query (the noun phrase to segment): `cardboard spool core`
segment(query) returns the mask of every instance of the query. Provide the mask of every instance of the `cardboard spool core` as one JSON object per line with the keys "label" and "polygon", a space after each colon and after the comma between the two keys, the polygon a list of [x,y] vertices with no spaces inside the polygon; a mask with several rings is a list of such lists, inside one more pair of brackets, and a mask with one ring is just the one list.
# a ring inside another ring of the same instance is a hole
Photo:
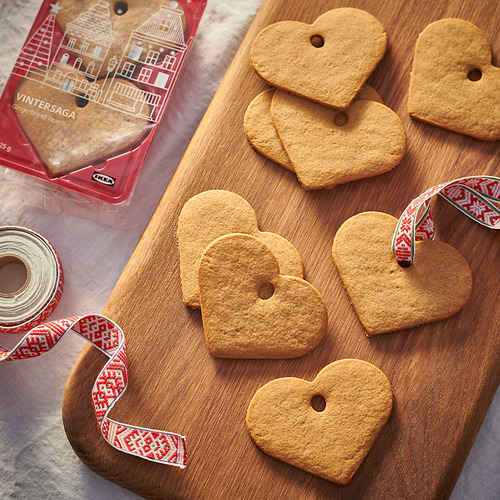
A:
{"label": "cardboard spool core", "polygon": [[31,277],[31,273],[28,265],[19,257],[11,255],[7,255],[0,257],[0,296],[5,297],[12,297],[19,294],[28,286]]}

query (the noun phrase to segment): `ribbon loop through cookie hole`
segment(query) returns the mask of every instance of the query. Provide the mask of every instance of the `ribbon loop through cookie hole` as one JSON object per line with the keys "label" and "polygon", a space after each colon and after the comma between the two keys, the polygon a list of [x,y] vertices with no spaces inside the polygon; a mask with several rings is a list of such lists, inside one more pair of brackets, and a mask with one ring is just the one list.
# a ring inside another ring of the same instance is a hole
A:
{"label": "ribbon loop through cookie hole", "polygon": [[258,293],[259,297],[263,300],[267,300],[271,298],[274,294],[275,289],[272,283],[266,283],[260,287],[258,291]]}
{"label": "ribbon loop through cookie hole", "polygon": [[411,262],[407,261],[398,261],[399,266],[403,268],[409,268],[412,264]]}
{"label": "ribbon loop through cookie hole", "polygon": [[310,42],[314,47],[319,48],[323,47],[325,42],[324,39],[321,35],[315,34],[310,37]]}
{"label": "ribbon loop through cookie hole", "polygon": [[324,397],[318,394],[314,395],[311,399],[311,407],[317,412],[322,412],[325,410],[326,406],[326,401]]}
{"label": "ribbon loop through cookie hole", "polygon": [[128,10],[128,6],[126,2],[124,1],[120,1],[116,3],[115,2],[114,9],[115,14],[120,15],[118,16],[124,15],[127,11]]}
{"label": "ribbon loop through cookie hole", "polygon": [[469,71],[467,75],[468,79],[473,82],[479,81],[482,77],[482,72],[478,69],[473,69]]}
{"label": "ribbon loop through cookie hole", "polygon": [[28,285],[29,279],[29,272],[26,264],[20,259],[14,256],[4,256],[0,258],[0,296],[11,296],[19,294]]}
{"label": "ribbon loop through cookie hole", "polygon": [[348,117],[346,113],[342,112],[338,112],[335,116],[334,118],[334,122],[338,127],[342,127],[346,125],[348,122]]}

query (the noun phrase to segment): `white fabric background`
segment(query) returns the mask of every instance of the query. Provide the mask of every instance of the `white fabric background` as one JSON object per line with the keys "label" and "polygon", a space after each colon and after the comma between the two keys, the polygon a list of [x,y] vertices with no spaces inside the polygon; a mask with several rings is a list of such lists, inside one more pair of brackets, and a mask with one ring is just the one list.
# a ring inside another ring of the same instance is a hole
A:
{"label": "white fabric background", "polygon": [[[90,202],[64,191],[47,189],[43,183],[12,171],[0,168],[0,225],[20,225],[32,228],[47,237],[57,250],[63,263],[66,280],[62,299],[51,319],[101,311],[196,129],[262,0],[209,0],[194,46],[169,106],[166,116],[158,130],[146,163],[140,174],[133,196],[125,206],[115,209]],[[38,359],[0,364],[0,499],[122,499],[138,497],[92,472],[81,463],[66,440],[61,417],[61,404],[65,381],[85,342],[74,334],[62,339],[55,350]],[[453,493],[452,500],[492,500],[500,497],[500,397],[497,393]],[[0,0],[0,92],[3,87],[40,5],[40,0]],[[11,348],[21,337],[0,334],[0,344]]]}

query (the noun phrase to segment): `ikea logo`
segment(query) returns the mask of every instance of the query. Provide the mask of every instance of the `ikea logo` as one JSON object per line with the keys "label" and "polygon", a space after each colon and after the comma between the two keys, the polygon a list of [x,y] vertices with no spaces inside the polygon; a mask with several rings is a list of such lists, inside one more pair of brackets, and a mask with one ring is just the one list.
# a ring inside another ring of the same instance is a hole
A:
{"label": "ikea logo", "polygon": [[98,172],[94,172],[92,176],[92,180],[108,186],[113,186],[115,183],[116,179],[112,177]]}

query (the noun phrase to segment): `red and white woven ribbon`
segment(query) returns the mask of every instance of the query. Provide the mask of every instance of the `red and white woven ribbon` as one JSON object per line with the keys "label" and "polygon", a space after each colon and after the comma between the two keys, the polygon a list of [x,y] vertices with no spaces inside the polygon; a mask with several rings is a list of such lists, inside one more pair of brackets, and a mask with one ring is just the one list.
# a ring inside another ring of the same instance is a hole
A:
{"label": "red and white woven ribbon", "polygon": [[[415,242],[435,238],[435,224],[430,211],[430,200],[434,195],[439,194],[465,214],[480,224],[493,229],[500,229],[500,208],[494,204],[500,202],[500,178],[489,176],[473,176],[456,179],[452,181],[439,184],[429,189],[412,201],[404,211],[399,220],[393,237],[392,248],[399,263],[404,266],[410,265],[414,261]],[[417,223],[417,215],[421,206],[425,209]]]}
{"label": "red and white woven ribbon", "polygon": [[[44,265],[48,270],[43,277],[44,281],[37,290],[35,283],[31,283],[27,289],[18,294],[14,293],[8,300],[9,304],[1,304],[0,309],[0,332],[17,334],[25,332],[46,320],[57,306],[61,298],[64,284],[64,274],[60,259],[55,249],[45,237],[31,229],[19,226],[0,226],[0,243],[10,243],[9,238],[15,237],[22,241],[14,241],[13,250],[7,253],[20,258],[27,266],[32,267],[31,272],[41,269]],[[27,315],[20,314],[16,321],[8,320],[3,317],[3,307],[12,310],[16,307],[21,309],[24,305],[31,313]],[[41,289],[45,290],[49,293],[43,295],[44,300],[39,302],[40,296],[37,292]],[[29,252],[33,250],[37,252],[34,257],[34,262],[30,262],[29,257],[33,257]],[[36,291],[30,294],[29,287],[34,284]],[[3,247],[0,251],[0,258],[5,250]]]}
{"label": "red and white woven ribbon", "polygon": [[13,349],[8,350],[0,346],[0,362],[25,359],[39,356],[51,350],[64,334],[70,330],[77,333],[110,358],[99,374],[92,389],[92,399],[98,425],[103,436],[109,444],[121,451],[152,461],[185,468],[187,458],[185,437],[178,434],[133,426],[117,422],[109,418],[108,414],[126,389],[128,376],[126,343],[124,333],[117,324],[101,315],[85,315],[49,322],[38,326],[29,331]]}

